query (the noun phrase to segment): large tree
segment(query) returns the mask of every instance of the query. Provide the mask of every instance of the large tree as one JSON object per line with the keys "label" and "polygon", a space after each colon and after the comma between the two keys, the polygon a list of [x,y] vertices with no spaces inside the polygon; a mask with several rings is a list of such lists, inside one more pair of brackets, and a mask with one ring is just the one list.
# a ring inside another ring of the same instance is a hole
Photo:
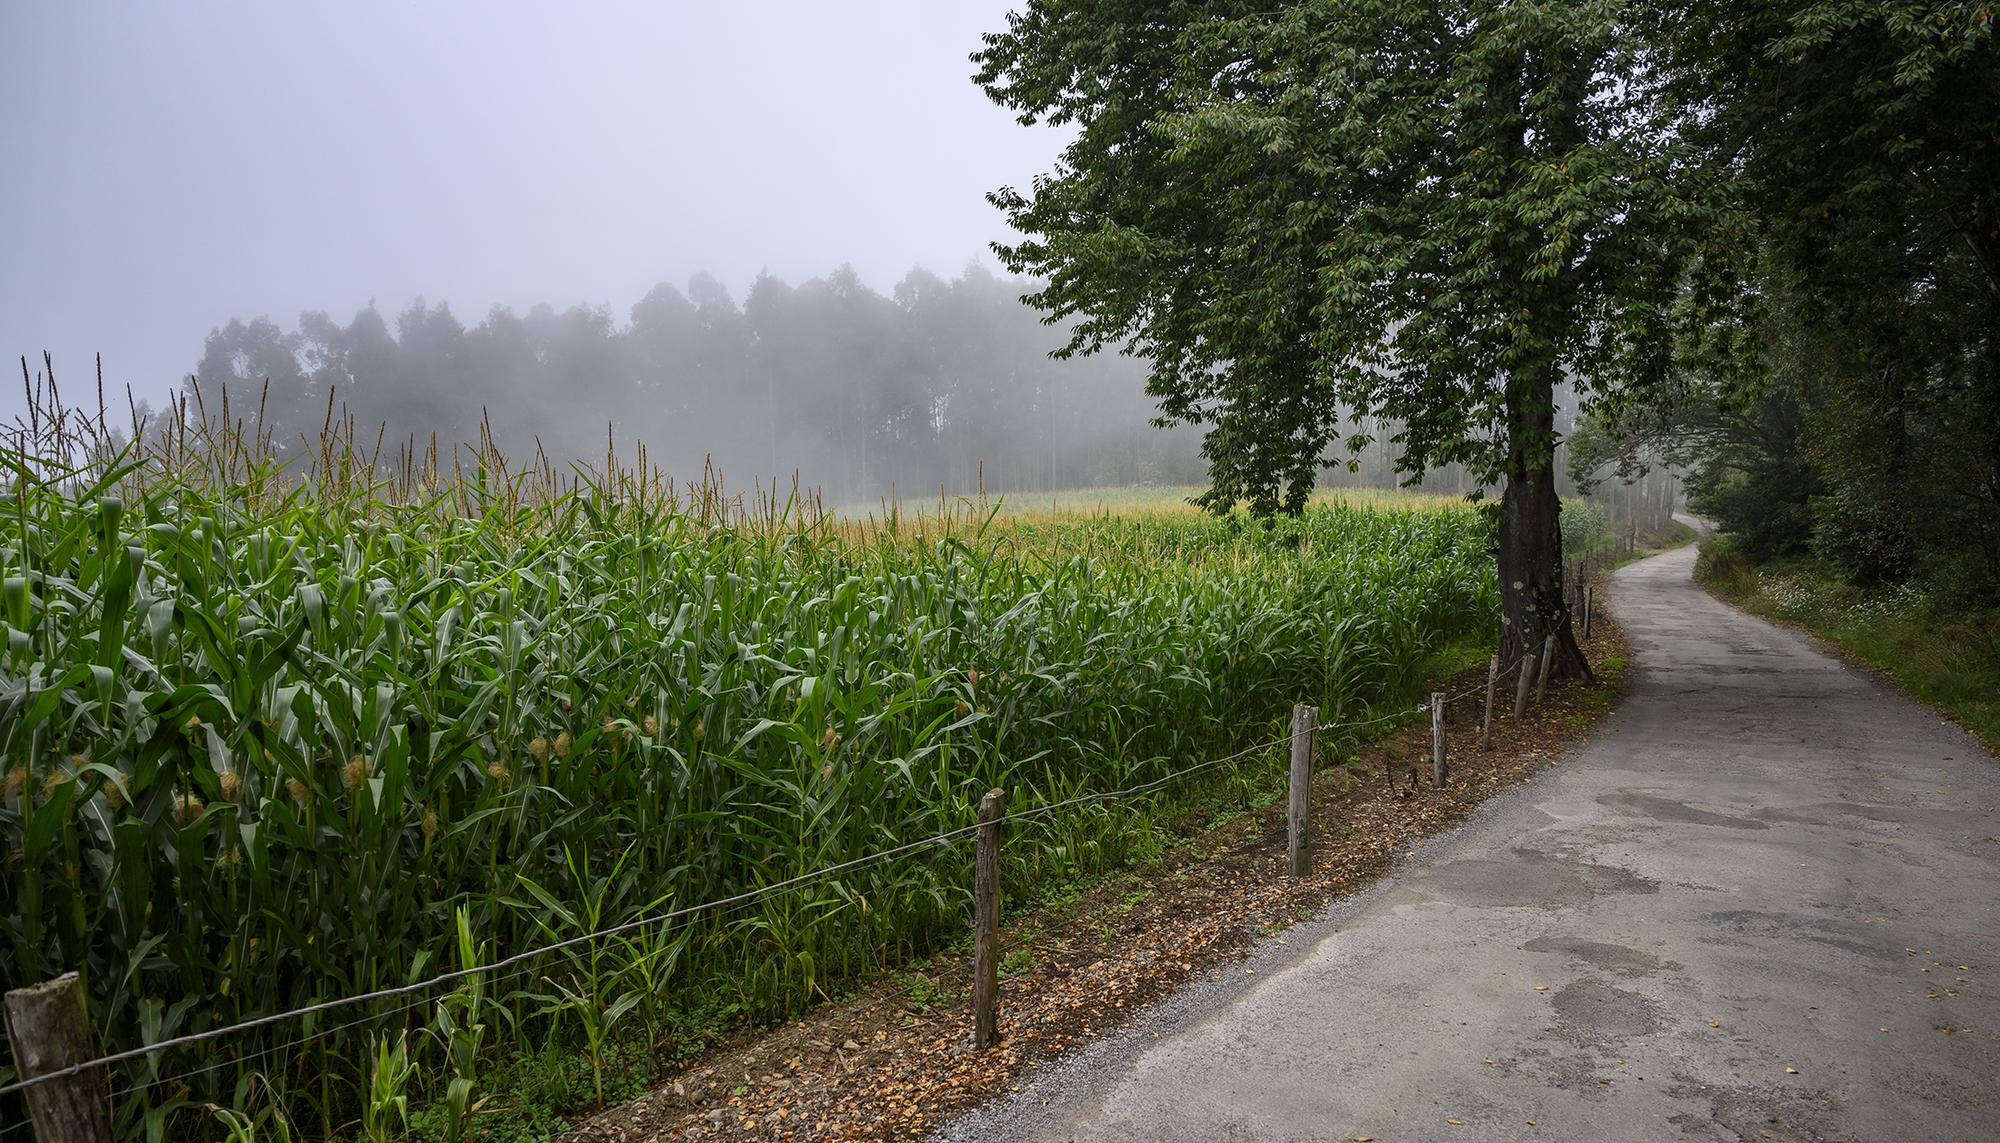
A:
{"label": "large tree", "polygon": [[1992,5],[1915,0],[1791,0],[1787,3],[1669,1],[1651,38],[1700,160],[1754,221],[1760,241],[1734,246],[1746,295],[1755,301],[1711,328],[1735,331],[1731,356],[1768,374],[1767,406],[1797,397],[1815,481],[1809,520],[1816,552],[1860,583],[1922,576],[1988,604],[2000,599],[2000,129],[2000,49]]}
{"label": "large tree", "polygon": [[1165,422],[1205,422],[1211,508],[1247,501],[1255,513],[1301,510],[1320,469],[1371,442],[1348,428],[1368,418],[1402,424],[1398,465],[1415,480],[1429,467],[1458,461],[1489,483],[1505,480],[1498,515],[1504,656],[1556,635],[1561,673],[1588,673],[1572,636],[1563,592],[1555,472],[1554,388],[1567,375],[1583,396],[1634,390],[1665,375],[1672,321],[1708,213],[1681,184],[1676,148],[1627,9],[1615,2],[1166,2],[1033,0],[975,55],[978,84],[1027,123],[1070,125],[1076,133],[1056,168],[1025,194],[1006,188],[991,196],[1025,238],[997,249],[1010,267],[1048,282],[1032,299],[1055,320],[1079,316],[1067,354],[1121,345],[1147,358]]}

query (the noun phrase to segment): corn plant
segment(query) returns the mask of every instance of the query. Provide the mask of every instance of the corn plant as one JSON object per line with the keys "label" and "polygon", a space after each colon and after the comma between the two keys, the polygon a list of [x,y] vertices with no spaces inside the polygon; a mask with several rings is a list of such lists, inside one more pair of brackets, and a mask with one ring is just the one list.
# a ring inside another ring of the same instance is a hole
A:
{"label": "corn plant", "polygon": [[472,1122],[480,1107],[475,1098],[482,1046],[486,1034],[484,980],[476,970],[487,962],[484,947],[474,939],[469,912],[461,906],[454,914],[459,969],[474,973],[437,1003],[431,1027],[432,1035],[443,1049],[450,1077],[445,1082],[446,1137],[453,1143],[463,1143],[471,1138]]}
{"label": "corn plant", "polygon": [[[494,958],[676,906],[715,901],[967,824],[984,789],[1004,786],[1015,811],[1130,786],[1282,734],[1292,702],[1317,702],[1330,722],[1400,703],[1441,648],[1490,640],[1498,614],[1483,520],[1470,509],[1329,503],[1269,525],[1201,515],[997,517],[985,509],[859,523],[830,518],[805,497],[732,498],[711,483],[679,487],[642,465],[569,479],[480,449],[470,470],[411,460],[380,468],[349,436],[286,468],[255,443],[185,419],[134,444],[73,436],[0,451],[12,481],[0,498],[0,838],[0,982],[10,987],[82,967],[107,1044],[126,1048],[424,978],[473,958],[471,932]],[[484,989],[443,1005],[444,1066],[407,1077],[412,1094],[470,1107],[478,1056],[549,1040],[581,1041],[600,1068],[607,1041],[628,1016],[656,1044],[684,1001],[722,999],[758,1018],[791,1014],[844,982],[938,947],[967,926],[971,853],[964,843],[932,846],[787,891],[588,945],[532,971],[548,985]],[[420,1008],[321,1016],[146,1059],[120,1122],[163,1130],[163,1108],[226,1102],[242,1074],[263,1075],[323,1136],[378,1110],[379,1049],[426,1019]],[[1009,841],[1006,875],[1010,893],[1143,857],[1158,817],[1147,803],[1081,805]],[[1283,764],[1279,749],[1205,780],[1240,784]]]}
{"label": "corn plant", "polygon": [[[617,1024],[652,995],[646,980],[631,988],[634,961],[618,958],[616,948],[632,943],[613,937],[565,949],[559,954],[567,967],[541,977],[546,992],[526,990],[523,996],[537,1005],[537,1014],[554,1017],[572,1016],[582,1030],[591,1065],[597,1107],[603,1107],[603,1062],[606,1045]],[[628,847],[607,877],[592,877],[587,854],[574,848],[567,850],[569,884],[552,891],[523,874],[518,879],[526,898],[509,898],[506,904],[529,915],[549,945],[607,929],[615,917],[656,913],[666,898],[636,905],[622,900],[620,890],[632,883],[618,876],[635,847]],[[635,963],[651,963],[649,956]]]}
{"label": "corn plant", "polygon": [[363,1107],[362,1118],[363,1137],[370,1143],[388,1143],[400,1137],[408,1121],[408,1087],[415,1070],[409,1060],[407,1036],[399,1034],[394,1039],[384,1036],[377,1044],[367,1100]]}

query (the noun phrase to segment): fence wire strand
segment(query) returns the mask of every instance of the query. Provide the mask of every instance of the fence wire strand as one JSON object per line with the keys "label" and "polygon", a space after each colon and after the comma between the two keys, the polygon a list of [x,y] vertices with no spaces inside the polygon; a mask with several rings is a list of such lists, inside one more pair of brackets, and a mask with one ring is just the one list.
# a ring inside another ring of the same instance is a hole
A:
{"label": "fence wire strand", "polygon": [[[184,1081],[199,1075],[302,1046],[346,1030],[387,1020],[433,1002],[447,1000],[447,996],[422,995],[381,1012],[310,1032],[280,1044],[254,1050],[241,1055],[132,1085],[111,1092],[109,1098],[116,1099],[167,1084]],[[517,980],[533,971],[533,965],[524,964],[478,982],[491,993],[484,1004],[505,1004],[507,999],[493,990],[503,982]],[[761,902],[764,898],[755,898],[724,906],[713,906],[717,911],[708,919],[717,920],[732,917],[747,911]],[[481,968],[469,971],[479,974],[490,973],[490,968]],[[157,1051],[166,1046],[164,1042],[146,1050]],[[949,831],[954,835],[963,831]]]}
{"label": "fence wire strand", "polygon": [[91,1070],[322,1012],[400,996],[428,993],[444,985],[478,975],[498,973],[554,952],[713,910],[748,904],[845,871],[879,863],[918,849],[974,833],[980,826],[972,824],[830,866],[726,898],[638,919],[514,954],[486,966],[450,971],[418,982],[325,1001],[213,1029],[174,1037],[146,1046],[118,1052],[0,1086],[0,1096]]}
{"label": "fence wire strand", "polygon": [[[976,822],[703,904],[682,907],[519,952],[487,965],[450,971],[420,981],[324,1001],[216,1028],[181,1035],[0,1085],[0,1097],[52,1081],[312,1015],[398,997],[414,997],[395,1008],[328,1027],[234,1057],[118,1089],[111,1097],[122,1097],[298,1047],[348,1029],[385,1020],[429,1002],[432,993],[446,985],[481,976],[487,986],[525,974],[531,962],[552,953],[700,914],[731,916],[763,900],[843,872],[871,866],[925,848],[961,839],[980,830]],[[1296,735],[1291,732],[1123,789],[1090,793],[1004,815],[1001,820],[1029,820],[1087,803],[1133,797],[1293,741]],[[1370,718],[1315,726],[1315,732],[1357,729],[1421,714],[1430,708],[1426,705],[1398,709]],[[2,1136],[21,1124],[0,1129]]]}

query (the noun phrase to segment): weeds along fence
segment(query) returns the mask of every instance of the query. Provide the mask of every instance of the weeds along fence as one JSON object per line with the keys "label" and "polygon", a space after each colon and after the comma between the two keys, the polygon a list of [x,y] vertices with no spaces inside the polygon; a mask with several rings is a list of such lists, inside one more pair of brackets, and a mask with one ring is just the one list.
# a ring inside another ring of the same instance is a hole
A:
{"label": "weeds along fence", "polygon": [[[0,451],[9,479],[0,501],[0,835],[5,837],[0,980],[9,990],[80,970],[103,1045],[123,1052],[430,978],[447,965],[567,940],[700,902],[737,901],[558,949],[530,971],[483,980],[484,1039],[468,1050],[444,1033],[418,1045],[413,1097],[448,1100],[456,1052],[483,1060],[555,1037],[601,1061],[619,1043],[658,1048],[693,1023],[793,1013],[847,980],[963,934],[972,879],[965,846],[923,846],[882,865],[845,862],[969,826],[980,791],[1003,787],[1016,814],[1050,806],[1032,844],[1009,846],[1005,883],[1025,887],[1112,868],[1158,847],[1161,800],[1075,801],[1152,781],[1280,731],[1293,701],[1313,701],[1332,723],[1402,703],[1439,652],[1483,641],[1498,621],[1483,524],[1473,512],[1322,508],[1266,528],[1225,518],[1053,519],[1001,524],[976,511],[859,527],[831,522],[806,498],[731,499],[711,482],[679,489],[644,462],[563,479],[546,462],[516,474],[488,447],[450,468],[410,445],[387,464],[347,427],[283,460],[259,428],[142,428],[125,439],[56,414]],[[207,1102],[230,1105],[254,1076],[324,1135],[353,1124],[367,1102],[370,1041],[404,1013],[300,1017],[306,1041],[272,1025],[143,1055],[118,1114],[121,1133],[172,1129]],[[843,872],[784,894],[745,895],[827,866]]]}
{"label": "weeds along fence", "polygon": [[[308,1028],[274,1046],[208,1064],[194,1073],[223,1069],[369,1024],[383,1027],[417,1007],[435,1006],[433,1026],[451,1050],[456,1123],[446,1137],[460,1138],[470,1124],[469,1104],[482,1009],[495,986],[537,970],[558,953],[630,941],[632,933],[689,923],[695,916],[737,913],[762,899],[798,892],[861,868],[887,864],[931,848],[963,843],[974,834],[973,927],[971,1048],[984,1049],[999,1043],[1000,957],[1010,947],[999,940],[1003,827],[1044,826],[1066,810],[1146,797],[1221,767],[1239,768],[1255,757],[1289,746],[1288,798],[1289,876],[1296,880],[1312,875],[1310,785],[1320,732],[1371,730],[1430,713],[1435,787],[1446,783],[1446,710],[1485,689],[1484,726],[1494,715],[1493,682],[1502,671],[1495,656],[1487,681],[1450,696],[1433,692],[1429,704],[1321,727],[1316,707],[1295,704],[1288,735],[1188,766],[1124,789],[1098,791],[1008,814],[1003,789],[989,790],[979,801],[975,823],[749,890],[728,899],[665,910],[536,946],[492,961],[473,940],[465,910],[457,911],[457,968],[367,994],[341,997],[97,1056],[85,990],[76,972],[7,994],[7,1033],[18,1058],[31,1062],[28,1073],[0,1085],[0,1098],[21,1094],[31,1114],[0,1133],[32,1128],[39,1143],[106,1143],[114,1137],[109,1110],[120,1098],[136,1098],[189,1077],[149,1078],[111,1089],[106,1082],[113,1068],[199,1046],[209,1049],[269,1028]],[[408,1043],[407,1033],[377,1039],[360,1115],[370,1138],[407,1125]],[[360,1010],[391,1001],[389,1010],[326,1026],[314,1018]],[[579,994],[600,1022],[624,1002]],[[248,1125],[250,1118],[232,1108],[207,1107],[225,1125]],[[1507,668],[1533,673],[1533,657],[1525,655]]]}

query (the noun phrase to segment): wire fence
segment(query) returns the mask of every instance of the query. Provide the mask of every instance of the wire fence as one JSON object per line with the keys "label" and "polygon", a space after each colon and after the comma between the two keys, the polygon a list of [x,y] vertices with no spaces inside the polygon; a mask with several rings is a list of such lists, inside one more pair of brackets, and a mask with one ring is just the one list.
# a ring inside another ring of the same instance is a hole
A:
{"label": "wire fence", "polygon": [[[417,982],[324,1001],[228,1025],[174,1037],[141,1047],[117,1052],[0,1086],[0,1096],[87,1071],[326,1012],[401,996],[426,996],[447,984],[496,973],[531,962],[549,954],[713,910],[742,906],[854,869],[879,864],[905,854],[974,833],[979,827],[974,823],[714,901],[673,910],[622,923],[513,954],[491,964],[445,972]],[[311,1039],[331,1033],[325,1029],[304,1038]]]}
{"label": "wire fence", "polygon": [[[271,1045],[112,1091],[109,1096],[114,1100],[166,1084],[183,1082],[200,1075],[291,1050],[350,1029],[374,1024],[434,1002],[433,990],[427,988],[393,1007],[325,1028],[319,1028],[279,1044]],[[486,989],[526,976],[536,968],[529,961],[541,955],[591,938],[604,938],[651,924],[668,924],[673,919],[663,914],[512,956],[494,964],[451,974],[460,979],[478,976],[477,984]],[[759,895],[745,894],[680,911],[680,915],[711,910],[710,921],[742,914],[776,892]],[[948,831],[925,840],[815,872],[823,874],[929,845],[962,840],[968,829]],[[173,1041],[164,1041],[136,1051],[146,1055],[174,1046]],[[212,1037],[252,1026],[251,1021],[215,1031]],[[80,1070],[115,1062],[115,1057],[106,1056],[102,1061],[77,1065]],[[780,885],[795,889],[806,882],[797,878]],[[352,1003],[364,1003],[376,993],[350,998]],[[440,982],[441,976],[421,983],[427,986]],[[0,1096],[9,1093],[14,1087],[0,1088]],[[511,969],[499,971],[502,965],[514,964]]]}
{"label": "wire fence", "polygon": [[[949,1024],[968,1025],[974,1016],[959,1007],[968,999],[960,990],[969,984],[978,967],[975,955],[954,955],[946,968],[912,972],[910,981],[888,990],[876,990],[862,1000],[865,1010],[876,1011],[905,1000],[916,1000],[914,1009],[905,1008],[902,1029],[933,1028]],[[1230,754],[1178,770],[1161,778],[1119,790],[1096,792],[1006,815],[1003,821],[1019,821],[1044,816],[1060,809],[1147,792],[1192,775],[1235,762],[1263,750],[1289,743],[1295,735],[1289,732]],[[1370,718],[1343,721],[1315,727],[1315,732],[1361,728],[1429,713],[1430,703],[1398,708]],[[1009,955],[1023,948],[1039,945],[1050,933],[1040,928],[1022,932],[997,944],[991,955],[1003,965]],[[819,1091],[837,1087],[854,1069],[851,1065],[800,1090]],[[919,990],[956,993],[949,1004],[937,1004],[915,997]],[[1447,705],[1487,689],[1483,680],[1446,698]],[[1523,652],[1493,673],[1499,679],[1526,659]]]}
{"label": "wire fence", "polygon": [[1477,682],[1464,690],[1444,698],[1444,702],[1448,706],[1465,698],[1485,691],[1490,684],[1495,684],[1506,677],[1527,660],[1529,652],[1524,650],[1517,653],[1513,659],[1493,670],[1489,681]]}
{"label": "wire fence", "polygon": [[[186,1070],[121,1087],[109,1093],[113,1099],[136,1095],[163,1084],[185,1082],[195,1076],[296,1049],[336,1033],[379,1022],[429,1003],[441,988],[476,979],[486,988],[527,974],[540,959],[558,952],[704,914],[714,919],[732,915],[772,898],[840,874],[885,863],[911,853],[964,840],[982,828],[975,822],[706,903],[680,907],[515,953],[489,964],[443,972],[420,981],[322,1001],[228,1025],[177,1036],[140,1047],[123,1050],[0,1085],[0,1098],[38,1085],[287,1022],[386,1000],[402,999],[399,1005]],[[1151,780],[1114,790],[1092,792],[1005,814],[1003,822],[1033,820],[1085,804],[1134,798],[1292,742],[1298,732],[1287,732],[1222,756],[1196,763]],[[1398,707],[1380,715],[1316,726],[1314,733],[1360,729],[1421,715],[1431,710],[1428,702],[1412,707]],[[1483,682],[1454,697],[1453,701],[1484,689]],[[27,1124],[26,1120],[0,1129],[0,1136]],[[1008,943],[1003,949],[1018,947],[1026,938]]]}

